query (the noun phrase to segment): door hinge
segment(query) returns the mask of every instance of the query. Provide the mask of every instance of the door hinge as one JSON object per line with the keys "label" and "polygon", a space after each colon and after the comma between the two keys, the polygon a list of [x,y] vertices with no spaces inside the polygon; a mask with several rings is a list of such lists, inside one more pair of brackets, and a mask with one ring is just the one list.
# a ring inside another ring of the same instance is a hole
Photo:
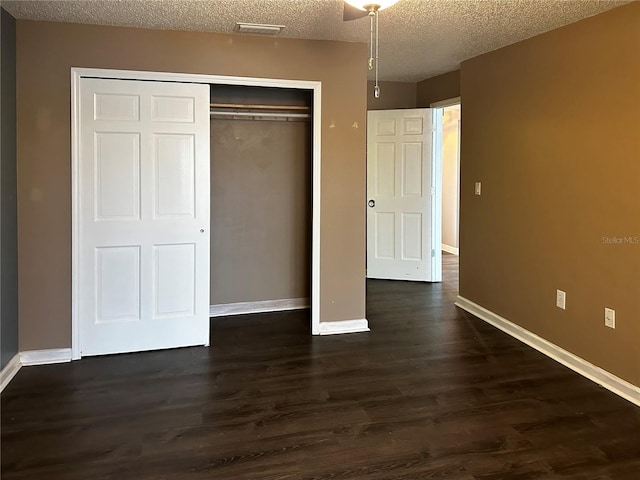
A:
{"label": "door hinge", "polygon": [[436,255],[435,249],[432,249],[431,254],[431,255],[433,259]]}
{"label": "door hinge", "polygon": [[431,187],[431,195],[434,196],[436,192],[435,187]]}

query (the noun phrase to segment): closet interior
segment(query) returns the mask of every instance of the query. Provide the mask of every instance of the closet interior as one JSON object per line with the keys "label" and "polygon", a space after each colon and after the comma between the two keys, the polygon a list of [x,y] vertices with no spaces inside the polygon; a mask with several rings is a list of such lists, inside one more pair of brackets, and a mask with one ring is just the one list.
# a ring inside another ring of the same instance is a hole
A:
{"label": "closet interior", "polygon": [[210,304],[214,306],[243,303],[278,301],[308,304],[310,295],[312,206],[312,91],[280,88],[221,85],[212,85],[210,91],[211,189],[211,278]]}

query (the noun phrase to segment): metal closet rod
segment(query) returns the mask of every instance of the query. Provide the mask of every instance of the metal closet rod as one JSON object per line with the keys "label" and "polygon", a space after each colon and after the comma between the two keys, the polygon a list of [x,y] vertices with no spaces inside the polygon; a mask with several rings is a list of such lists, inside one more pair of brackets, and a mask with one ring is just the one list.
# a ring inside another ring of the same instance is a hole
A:
{"label": "metal closet rod", "polygon": [[311,118],[309,106],[291,105],[279,105],[247,104],[210,103],[210,116],[224,117],[243,118],[258,120],[280,120],[291,121],[307,119]]}
{"label": "metal closet rod", "polygon": [[255,120],[278,120],[291,121],[307,119],[311,118],[309,106],[291,105],[276,105],[252,104],[210,103],[210,116],[241,118],[242,117]]}

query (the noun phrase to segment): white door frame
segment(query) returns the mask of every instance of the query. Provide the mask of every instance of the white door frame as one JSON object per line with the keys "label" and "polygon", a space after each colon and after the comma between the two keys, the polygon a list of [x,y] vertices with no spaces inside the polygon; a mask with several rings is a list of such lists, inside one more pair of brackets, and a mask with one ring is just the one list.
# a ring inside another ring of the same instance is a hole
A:
{"label": "white door frame", "polygon": [[431,161],[432,175],[432,190],[433,194],[431,203],[432,211],[431,233],[432,237],[432,247],[433,251],[431,259],[432,263],[432,282],[442,282],[442,191],[443,187],[442,178],[442,135],[438,135],[442,130],[442,119],[438,112],[437,108],[430,107],[432,110],[432,149],[431,153],[432,157]]}
{"label": "white door frame", "polygon": [[313,90],[312,172],[312,214],[311,331],[314,336],[320,334],[320,247],[321,135],[321,81],[307,81],[197,74],[118,70],[71,67],[71,155],[72,219],[72,360],[81,359],[80,344],[80,322],[78,316],[79,287],[78,283],[79,273],[79,171],[80,85],[80,80],[84,77],[120,79],[128,80],[167,81],[186,83],[218,84]]}
{"label": "white door frame", "polygon": [[430,104],[430,108],[442,108],[455,105],[461,104],[461,98],[459,95],[458,97],[454,97],[449,99],[441,100],[443,101],[434,102]]}

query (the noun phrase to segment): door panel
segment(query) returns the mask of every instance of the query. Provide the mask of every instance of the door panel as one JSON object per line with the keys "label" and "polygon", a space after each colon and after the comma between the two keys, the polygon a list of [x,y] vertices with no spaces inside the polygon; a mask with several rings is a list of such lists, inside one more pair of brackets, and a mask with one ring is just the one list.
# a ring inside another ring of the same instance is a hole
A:
{"label": "door panel", "polygon": [[432,281],[432,246],[431,231],[432,209],[432,134],[431,109],[368,111],[367,188],[369,205],[367,209],[367,277],[374,278]]}
{"label": "door panel", "polygon": [[139,121],[140,117],[140,97],[136,94],[131,95],[123,94],[98,93],[96,92],[94,96],[94,106],[95,106],[93,120],[114,121]]}
{"label": "door panel", "polygon": [[97,306],[96,323],[131,321],[140,321],[140,246],[129,246],[127,247],[96,247],[96,260],[95,269],[97,280]]}
{"label": "door panel", "polygon": [[395,214],[392,212],[374,212],[375,224],[375,229],[377,240],[375,243],[375,257],[378,259],[394,259],[395,255]]}
{"label": "door panel", "polygon": [[383,196],[395,196],[395,174],[396,168],[395,143],[380,143],[377,150],[376,165],[375,164],[376,172],[376,194]]}
{"label": "door panel", "polygon": [[195,110],[194,97],[180,97],[160,96],[154,95],[152,98],[152,120],[156,122],[168,122],[173,123],[180,122],[193,123],[195,119],[194,114]]}
{"label": "door panel", "polygon": [[411,260],[420,261],[423,259],[422,236],[422,224],[423,226],[422,214],[418,213],[402,213],[402,241],[403,239],[401,259],[404,260]]}
{"label": "door panel", "polygon": [[82,78],[80,86],[79,237],[79,319],[81,352],[83,356],[208,344],[209,340],[209,89],[207,85]]}
{"label": "door panel", "polygon": [[163,135],[155,135],[154,150],[155,155],[154,174],[156,180],[155,211],[156,217],[167,216],[182,216],[193,217],[195,206],[195,162],[194,135]]}
{"label": "door panel", "polygon": [[154,318],[174,316],[190,316],[194,314],[194,299],[195,269],[195,244],[187,244],[173,245],[154,245],[154,267],[155,273],[154,294],[156,301],[154,313]]}
{"label": "door panel", "polygon": [[402,163],[403,183],[402,185],[403,189],[402,193],[404,197],[422,197],[423,189],[423,160],[422,143],[405,143],[401,146],[403,147]]}
{"label": "door panel", "polygon": [[96,146],[95,163],[96,176],[95,183],[96,220],[138,220],[140,214],[139,210],[140,190],[140,136],[136,133],[110,133],[102,132],[95,135]]}

